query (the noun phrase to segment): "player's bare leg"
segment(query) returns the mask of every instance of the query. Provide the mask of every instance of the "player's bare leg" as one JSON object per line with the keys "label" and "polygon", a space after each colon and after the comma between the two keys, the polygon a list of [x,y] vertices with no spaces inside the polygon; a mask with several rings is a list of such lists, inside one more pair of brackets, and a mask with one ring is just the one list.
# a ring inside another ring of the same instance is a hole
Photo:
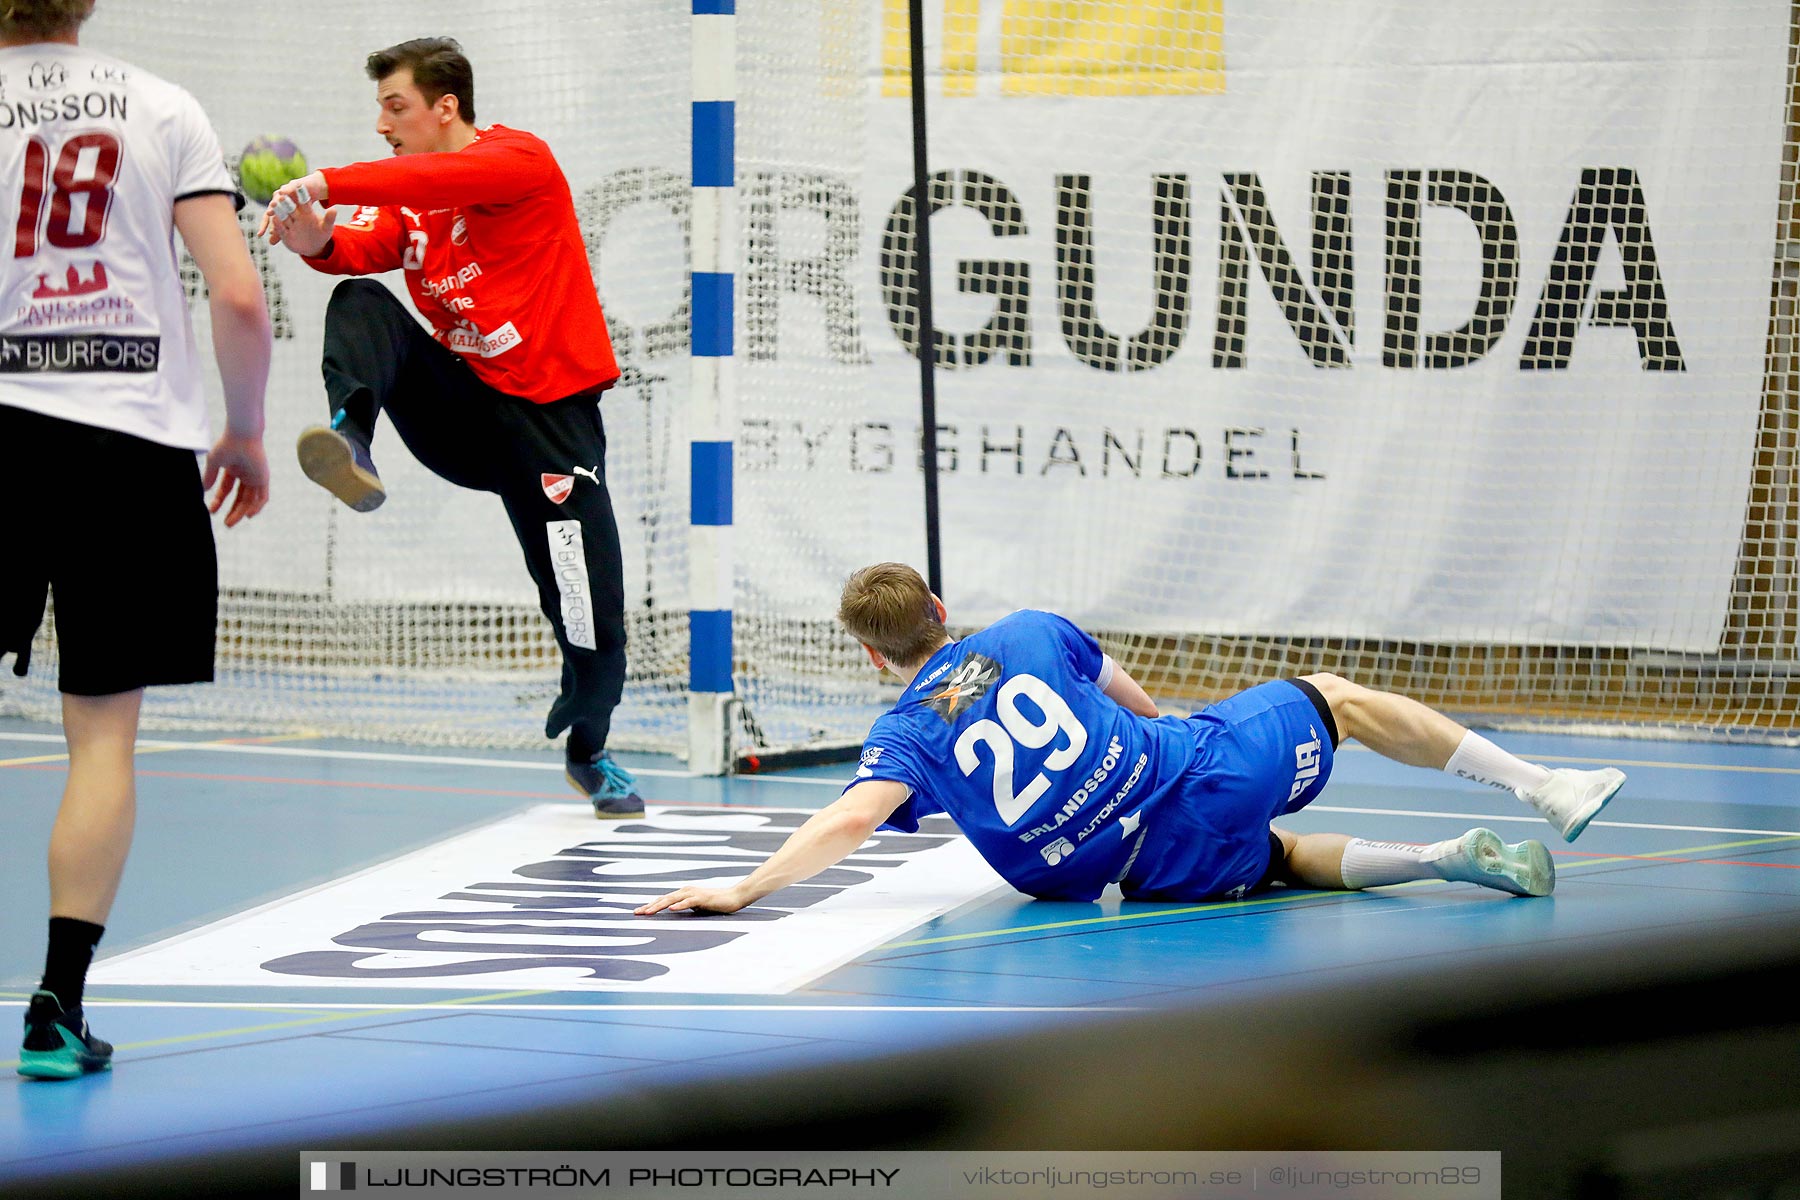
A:
{"label": "player's bare leg", "polygon": [[98,697],[63,695],[63,721],[70,759],[69,775],[51,837],[48,858],[51,897],[49,942],[44,978],[27,1009],[19,1073],[43,1079],[67,1079],[110,1068],[112,1047],[89,1032],[81,1008],[88,965],[116,896],[135,825],[134,751],[142,689]]}
{"label": "player's bare leg", "polygon": [[1567,841],[1573,841],[1624,784],[1625,775],[1612,767],[1593,771],[1548,768],[1523,760],[1423,704],[1400,695],[1372,690],[1329,673],[1303,677],[1327,699],[1342,740],[1354,739],[1383,756],[1413,766],[1435,769],[1512,792],[1557,828]]}
{"label": "player's bare leg", "polygon": [[63,721],[70,754],[70,770],[48,849],[52,915],[103,924],[116,895],[135,825],[134,750],[142,690],[97,697],[64,695]]}
{"label": "player's bare leg", "polygon": [[1321,692],[1330,706],[1342,740],[1355,739],[1374,752],[1408,765],[1443,770],[1468,730],[1446,716],[1406,696],[1369,689],[1333,674],[1317,674],[1302,677]]}
{"label": "player's bare leg", "polygon": [[1273,827],[1271,831],[1281,841],[1285,856],[1285,868],[1281,876],[1285,882],[1296,883],[1306,887],[1331,890],[1344,889],[1341,866],[1346,845],[1351,839],[1346,835],[1326,833],[1300,834]]}

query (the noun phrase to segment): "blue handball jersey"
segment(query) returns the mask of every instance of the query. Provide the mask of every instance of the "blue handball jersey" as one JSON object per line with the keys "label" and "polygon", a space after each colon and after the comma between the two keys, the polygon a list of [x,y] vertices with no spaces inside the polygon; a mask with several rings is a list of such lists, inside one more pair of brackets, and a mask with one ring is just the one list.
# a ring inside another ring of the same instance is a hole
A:
{"label": "blue handball jersey", "polygon": [[872,779],[900,782],[912,793],[890,818],[887,827],[916,832],[920,818],[940,811],[950,816],[997,872],[1020,891],[1039,897],[1094,900],[1108,884],[1121,879],[1139,847],[1144,810],[1175,792],[1195,753],[1192,733],[1179,719],[1144,719],[1103,695],[1105,657],[1094,639],[1061,616],[1023,610],[934,653],[895,706],[876,720],[867,738],[856,782]]}

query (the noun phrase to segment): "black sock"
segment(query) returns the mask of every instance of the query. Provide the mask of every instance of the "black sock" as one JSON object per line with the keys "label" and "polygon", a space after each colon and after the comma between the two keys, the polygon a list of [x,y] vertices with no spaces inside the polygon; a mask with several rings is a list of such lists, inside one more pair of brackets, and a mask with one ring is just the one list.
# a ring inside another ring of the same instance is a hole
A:
{"label": "black sock", "polygon": [[82,1001],[86,975],[97,944],[104,932],[104,926],[72,918],[50,917],[49,922],[48,947],[45,970],[40,987],[52,993],[57,997],[65,1011],[79,1007]]}
{"label": "black sock", "polygon": [[569,761],[591,763],[595,761],[604,748],[604,743],[596,740],[578,728],[571,728],[566,747],[566,756]]}

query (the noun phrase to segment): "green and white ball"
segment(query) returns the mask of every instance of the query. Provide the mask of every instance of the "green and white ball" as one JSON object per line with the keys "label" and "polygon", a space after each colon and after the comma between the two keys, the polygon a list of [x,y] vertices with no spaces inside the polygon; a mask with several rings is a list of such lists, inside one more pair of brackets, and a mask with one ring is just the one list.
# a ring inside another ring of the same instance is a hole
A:
{"label": "green and white ball", "polygon": [[243,149],[239,164],[240,183],[247,197],[258,204],[267,204],[276,190],[286,183],[306,175],[309,169],[305,157],[289,138],[272,135],[261,135]]}

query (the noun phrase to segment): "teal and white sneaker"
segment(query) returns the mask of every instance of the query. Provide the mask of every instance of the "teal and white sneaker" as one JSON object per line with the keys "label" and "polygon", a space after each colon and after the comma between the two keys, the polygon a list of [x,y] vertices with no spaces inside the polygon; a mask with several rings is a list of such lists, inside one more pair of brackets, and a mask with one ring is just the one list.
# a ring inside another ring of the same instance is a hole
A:
{"label": "teal and white sneaker", "polygon": [[23,1076],[45,1079],[74,1079],[86,1073],[110,1070],[113,1045],[91,1035],[80,1007],[65,1011],[57,997],[49,991],[39,990],[32,996],[25,1017],[25,1030],[18,1071]]}
{"label": "teal and white sneaker", "polygon": [[1467,882],[1521,896],[1549,896],[1555,885],[1555,865],[1544,843],[1533,840],[1507,845],[1494,830],[1477,828],[1469,831],[1455,842],[1453,852],[1435,863],[1443,878]]}
{"label": "teal and white sneaker", "polygon": [[592,762],[565,758],[565,777],[574,788],[590,798],[597,819],[615,819],[641,818],[645,816],[645,802],[636,790],[634,775],[614,761],[609,753],[603,751]]}

